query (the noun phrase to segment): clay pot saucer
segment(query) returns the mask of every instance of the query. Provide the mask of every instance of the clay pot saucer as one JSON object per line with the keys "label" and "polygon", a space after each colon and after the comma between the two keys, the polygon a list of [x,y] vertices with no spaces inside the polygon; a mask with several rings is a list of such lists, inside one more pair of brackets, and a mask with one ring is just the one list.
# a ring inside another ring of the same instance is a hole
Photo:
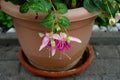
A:
{"label": "clay pot saucer", "polygon": [[22,50],[21,48],[19,51],[19,58],[22,65],[28,70],[33,73],[37,75],[49,77],[54,77],[52,78],[58,77],[62,77],[69,76],[74,74],[79,73],[84,70],[91,64],[93,57],[93,50],[92,46],[88,45],[87,48],[84,53],[82,58],[76,66],[75,66],[71,69],[64,71],[57,72],[47,71],[42,70],[35,67],[30,64],[27,59],[26,56],[25,56],[23,51]]}

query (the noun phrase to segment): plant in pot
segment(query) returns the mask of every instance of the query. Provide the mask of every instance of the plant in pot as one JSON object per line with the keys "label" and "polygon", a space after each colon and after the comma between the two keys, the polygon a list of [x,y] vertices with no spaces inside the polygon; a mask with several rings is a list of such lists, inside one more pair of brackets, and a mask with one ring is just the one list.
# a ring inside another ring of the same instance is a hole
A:
{"label": "plant in pot", "polygon": [[[102,14],[107,18],[108,18],[110,25],[115,25],[116,22],[120,19],[120,15],[119,11],[120,7],[120,1],[118,0],[1,0],[0,2],[1,8],[4,12],[8,13],[13,19],[19,41],[22,49],[29,62],[34,66],[42,70],[46,70],[42,75],[47,76],[43,74],[48,72],[46,71],[51,71],[55,78],[55,76],[57,77],[59,73],[56,74],[55,72],[68,70],[75,66],[78,63],[87,47],[90,37],[92,29],[92,26],[96,17],[98,13],[98,11]],[[37,70],[32,72],[37,73]],[[67,75],[71,75],[71,73],[68,73]],[[61,76],[62,76],[67,74],[62,74]],[[47,75],[51,76],[49,73]],[[73,71],[76,69],[72,70]]]}

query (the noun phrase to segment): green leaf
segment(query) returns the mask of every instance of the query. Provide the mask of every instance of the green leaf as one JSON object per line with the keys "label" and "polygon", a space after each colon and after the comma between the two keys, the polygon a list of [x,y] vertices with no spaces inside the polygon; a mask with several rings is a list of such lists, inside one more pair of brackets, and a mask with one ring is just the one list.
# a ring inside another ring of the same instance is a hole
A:
{"label": "green leaf", "polygon": [[100,26],[106,26],[110,24],[108,23],[109,21],[107,17],[106,19],[102,13],[100,13],[97,18],[96,17],[95,24],[96,24]]}
{"label": "green leaf", "polygon": [[53,14],[48,14],[41,22],[41,24],[48,28],[51,28],[54,24],[55,19],[55,15]]}
{"label": "green leaf", "polygon": [[25,0],[28,2],[32,2],[32,3],[36,2],[45,1],[43,0]]}
{"label": "green leaf", "polygon": [[116,0],[117,3],[120,3],[120,0]]}
{"label": "green leaf", "polygon": [[[103,7],[104,3],[103,0],[92,0],[95,5],[99,8],[104,7],[104,5]],[[106,6],[105,5],[105,7],[106,7]]]}
{"label": "green leaf", "polygon": [[13,26],[13,22],[11,17],[7,14],[0,10],[0,25],[2,26],[9,27]]}
{"label": "green leaf", "polygon": [[84,7],[89,11],[98,11],[99,9],[93,2],[92,0],[84,0]]}
{"label": "green leaf", "polygon": [[37,1],[35,2],[34,2],[29,6],[30,10],[37,12],[47,12],[51,11],[51,9],[52,5],[49,3],[45,1],[41,2],[43,1],[39,2],[41,1]]}
{"label": "green leaf", "polygon": [[110,10],[113,16],[114,14],[115,16],[116,11],[117,13],[118,8],[116,6],[115,8],[112,6],[113,5],[108,3]]}
{"label": "green leaf", "polygon": [[52,2],[54,3],[59,2],[63,2],[60,0],[54,0]]}
{"label": "green leaf", "polygon": [[70,4],[68,3],[72,0],[63,0],[63,2],[66,4]]}
{"label": "green leaf", "polygon": [[59,14],[63,14],[67,13],[68,10],[66,5],[62,3],[57,3],[59,2],[55,3],[57,10],[57,11]]}
{"label": "green leaf", "polygon": [[63,27],[69,27],[70,26],[70,22],[68,18],[64,16],[61,16],[58,20],[58,24]]}
{"label": "green leaf", "polygon": [[29,3],[25,2],[24,4],[20,6],[20,9],[19,9],[21,13],[25,13],[28,12],[29,8]]}
{"label": "green leaf", "polygon": [[29,6],[29,9],[36,12],[44,11],[45,8],[43,4],[39,3],[33,3],[33,4]]}

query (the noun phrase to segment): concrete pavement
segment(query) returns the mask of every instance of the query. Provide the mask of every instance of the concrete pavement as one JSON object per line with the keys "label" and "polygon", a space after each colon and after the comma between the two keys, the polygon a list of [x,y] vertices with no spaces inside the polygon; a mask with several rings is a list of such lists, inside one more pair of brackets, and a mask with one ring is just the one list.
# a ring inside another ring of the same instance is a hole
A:
{"label": "concrete pavement", "polygon": [[120,33],[118,32],[112,33],[106,32],[108,33],[104,32],[103,33],[99,32],[100,33],[93,33],[91,39],[90,38],[90,43],[92,44],[94,51],[94,58],[91,65],[84,71],[75,75],[67,77],[61,78],[49,78],[35,75],[30,72],[23,67],[20,63],[18,57],[18,51],[20,47],[15,34],[0,34],[0,80],[120,80]]}

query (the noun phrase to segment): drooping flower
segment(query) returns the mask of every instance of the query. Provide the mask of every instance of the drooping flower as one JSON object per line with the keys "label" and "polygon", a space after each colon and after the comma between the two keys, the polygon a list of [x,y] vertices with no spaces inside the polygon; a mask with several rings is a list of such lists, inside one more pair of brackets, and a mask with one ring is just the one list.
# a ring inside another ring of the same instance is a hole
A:
{"label": "drooping flower", "polygon": [[59,36],[59,34],[54,34],[53,37],[55,40],[55,44],[58,50],[59,49],[61,51],[63,51],[65,47],[68,51],[70,49],[71,45],[70,46],[70,41],[74,41],[80,43],[81,43],[81,40],[77,38],[71,36],[67,36],[67,34],[62,32],[61,31]]}
{"label": "drooping flower", "polygon": [[42,34],[44,33],[39,33],[39,35],[42,39],[43,37],[42,43],[39,49],[40,52],[44,47],[46,47],[47,46],[51,38],[50,33]]}
{"label": "drooping flower", "polygon": [[39,35],[42,39],[43,37],[42,43],[39,49],[39,51],[40,51],[47,46],[50,46],[51,48],[51,52],[53,57],[55,54],[56,50],[54,46],[55,46],[55,43],[53,38],[52,33],[48,33],[44,34],[43,33],[39,33]]}
{"label": "drooping flower", "polygon": [[63,51],[64,49],[69,50],[70,50],[71,47],[70,42],[72,41],[76,42],[81,43],[81,40],[75,37],[69,36],[65,33],[64,32],[60,32],[60,34],[58,34],[56,33],[51,35],[50,33],[43,34],[41,33],[39,34],[41,38],[43,38],[42,44],[41,45],[39,49],[39,51],[43,49],[44,47],[49,46],[51,47],[51,52],[52,56],[54,56],[56,52],[56,50]]}
{"label": "drooping flower", "polygon": [[120,19],[120,13],[118,11],[115,15],[115,20],[117,23]]}

